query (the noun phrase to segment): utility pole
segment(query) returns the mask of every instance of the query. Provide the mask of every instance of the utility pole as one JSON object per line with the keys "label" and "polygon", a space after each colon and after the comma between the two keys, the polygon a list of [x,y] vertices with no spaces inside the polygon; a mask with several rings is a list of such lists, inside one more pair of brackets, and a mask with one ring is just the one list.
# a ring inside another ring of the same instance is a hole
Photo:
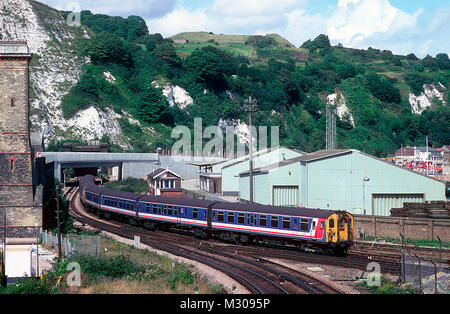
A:
{"label": "utility pole", "polygon": [[56,192],[57,210],[57,229],[58,247],[58,256],[60,260],[62,257],[62,253],[61,234],[60,213],[59,193],[59,184],[56,184]]}
{"label": "utility pole", "polygon": [[327,150],[331,150],[336,149],[337,145],[336,144],[336,109],[334,105],[329,101],[326,106],[326,148]]}
{"label": "utility pole", "polygon": [[250,154],[249,159],[249,169],[250,191],[250,203],[254,203],[254,189],[253,184],[254,186],[253,177],[253,142],[252,121],[252,115],[254,111],[255,113],[257,106],[257,100],[252,98],[251,96],[244,102],[244,106],[249,113],[249,127],[250,133],[249,131],[250,136],[249,143],[249,150]]}

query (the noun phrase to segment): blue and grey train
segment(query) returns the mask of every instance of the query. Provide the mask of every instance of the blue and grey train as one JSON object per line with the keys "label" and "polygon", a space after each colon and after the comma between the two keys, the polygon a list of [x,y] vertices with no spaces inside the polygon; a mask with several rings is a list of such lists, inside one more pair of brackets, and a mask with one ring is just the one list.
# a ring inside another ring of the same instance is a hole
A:
{"label": "blue and grey train", "polygon": [[96,185],[94,176],[88,175],[82,178],[80,182],[80,194],[81,200],[88,210],[96,213],[99,217],[107,219],[116,219],[151,230],[165,230],[171,228],[188,230],[198,237],[203,238],[214,238],[229,242],[241,243],[260,242],[291,244],[303,249],[317,249],[327,253],[345,253],[353,243],[353,216],[345,211],[337,211],[264,205],[206,201],[187,198],[177,198],[143,195],[104,188]]}

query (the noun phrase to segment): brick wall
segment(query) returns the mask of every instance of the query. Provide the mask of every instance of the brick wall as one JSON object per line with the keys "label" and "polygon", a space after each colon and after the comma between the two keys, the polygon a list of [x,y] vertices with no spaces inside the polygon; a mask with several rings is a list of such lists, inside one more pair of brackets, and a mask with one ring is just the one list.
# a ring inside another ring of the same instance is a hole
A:
{"label": "brick wall", "polygon": [[[0,216],[3,217],[3,212],[7,213],[7,225],[22,226],[42,225],[42,201],[35,202],[33,192],[31,150],[29,130],[29,63],[31,55],[24,53],[17,54],[13,53],[5,54],[0,53]],[[15,51],[13,47],[21,47],[22,51],[27,51],[26,43],[0,42],[3,47],[11,46],[11,51]],[[26,236],[27,232],[21,233],[20,228],[13,232],[15,236]]]}
{"label": "brick wall", "polygon": [[427,219],[392,217],[368,216],[354,215],[355,222],[354,228],[356,240],[360,238],[360,234],[364,231],[366,236],[370,236],[396,238],[400,239],[399,233],[401,233],[407,238],[417,240],[437,240],[436,235],[440,237],[442,241],[450,241],[450,219]]}

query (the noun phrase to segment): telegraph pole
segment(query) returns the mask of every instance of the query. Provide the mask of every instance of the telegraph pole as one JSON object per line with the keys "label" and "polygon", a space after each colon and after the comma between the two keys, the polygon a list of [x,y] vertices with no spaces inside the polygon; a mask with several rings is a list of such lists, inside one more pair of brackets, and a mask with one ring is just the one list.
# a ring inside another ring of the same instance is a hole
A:
{"label": "telegraph pole", "polygon": [[253,142],[252,121],[252,115],[254,111],[255,113],[257,106],[257,100],[252,98],[251,95],[246,101],[245,99],[245,104],[244,106],[249,113],[249,130],[250,128],[249,150],[250,154],[249,159],[250,166],[249,164],[249,169],[250,191],[250,203],[254,203],[254,189],[253,184],[254,186],[253,177]]}

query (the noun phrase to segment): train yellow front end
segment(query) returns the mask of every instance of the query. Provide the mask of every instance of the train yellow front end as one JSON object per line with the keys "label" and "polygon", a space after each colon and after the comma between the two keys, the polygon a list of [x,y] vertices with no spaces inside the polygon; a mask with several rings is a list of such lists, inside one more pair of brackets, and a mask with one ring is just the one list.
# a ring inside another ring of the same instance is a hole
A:
{"label": "train yellow front end", "polygon": [[346,253],[349,248],[353,245],[354,233],[354,219],[352,215],[346,212],[337,212],[328,217],[326,232],[327,242],[333,253]]}

